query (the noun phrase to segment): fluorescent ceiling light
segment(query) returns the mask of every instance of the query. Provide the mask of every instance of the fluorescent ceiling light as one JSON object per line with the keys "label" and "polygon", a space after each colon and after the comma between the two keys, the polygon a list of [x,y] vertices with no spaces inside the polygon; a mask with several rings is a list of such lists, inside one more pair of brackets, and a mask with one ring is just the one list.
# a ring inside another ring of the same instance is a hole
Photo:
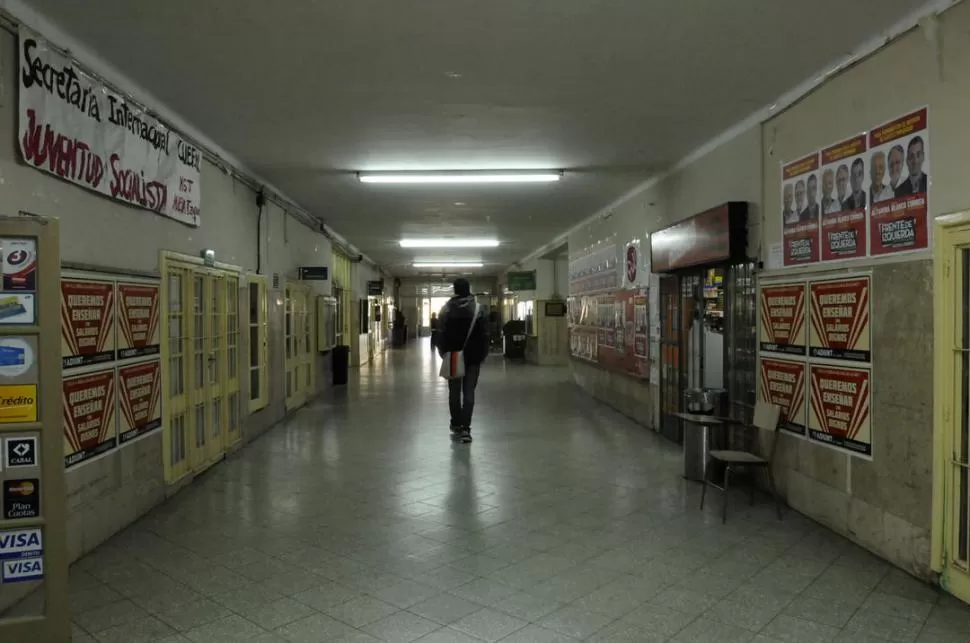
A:
{"label": "fluorescent ceiling light", "polygon": [[443,262],[414,262],[411,267],[418,268],[436,269],[439,268],[483,268],[483,262],[462,262],[458,261],[454,262]]}
{"label": "fluorescent ceiling light", "polygon": [[556,171],[539,171],[517,172],[501,171],[489,172],[443,171],[437,172],[366,173],[358,173],[359,181],[363,183],[388,184],[477,184],[514,183],[539,183],[560,181],[563,173]]}
{"label": "fluorescent ceiling light", "polygon": [[496,239],[447,238],[428,238],[426,239],[403,239],[399,241],[401,248],[493,248],[499,246],[500,242]]}

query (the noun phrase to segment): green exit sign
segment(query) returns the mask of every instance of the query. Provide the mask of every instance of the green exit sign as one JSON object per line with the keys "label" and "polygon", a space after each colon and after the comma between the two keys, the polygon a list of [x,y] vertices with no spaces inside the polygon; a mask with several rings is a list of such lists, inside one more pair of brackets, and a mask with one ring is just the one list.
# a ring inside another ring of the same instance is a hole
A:
{"label": "green exit sign", "polygon": [[507,287],[510,292],[527,291],[532,291],[536,290],[536,271],[524,271],[522,272],[508,272],[508,283]]}

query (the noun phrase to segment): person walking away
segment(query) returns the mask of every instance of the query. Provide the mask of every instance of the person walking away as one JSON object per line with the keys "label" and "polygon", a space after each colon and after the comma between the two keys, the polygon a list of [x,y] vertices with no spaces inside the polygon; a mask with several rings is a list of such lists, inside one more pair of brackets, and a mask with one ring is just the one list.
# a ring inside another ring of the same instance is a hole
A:
{"label": "person walking away", "polygon": [[430,317],[430,344],[433,351],[436,347],[437,336],[438,330],[438,320],[437,313],[432,313]]}
{"label": "person walking away", "polygon": [[[452,438],[464,443],[471,443],[471,423],[475,402],[475,391],[479,378],[481,366],[488,354],[488,336],[484,311],[470,292],[470,284],[465,278],[459,278],[453,282],[454,294],[443,307],[438,317],[438,328],[437,349],[442,358],[452,358],[452,353],[458,353],[457,359],[463,360],[463,370],[459,370],[461,377],[448,377],[449,393],[450,427]],[[446,369],[443,364],[443,376]]]}

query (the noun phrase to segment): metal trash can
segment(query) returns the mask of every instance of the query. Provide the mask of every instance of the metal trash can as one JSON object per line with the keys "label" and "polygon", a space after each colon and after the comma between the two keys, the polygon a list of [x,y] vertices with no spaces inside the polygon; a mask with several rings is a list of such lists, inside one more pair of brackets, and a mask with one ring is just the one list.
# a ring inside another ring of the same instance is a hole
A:
{"label": "metal trash can", "polygon": [[[683,432],[684,475],[687,480],[702,481],[706,480],[709,451],[726,448],[726,431],[719,427],[714,429],[684,421]],[[726,416],[727,392],[723,389],[705,389],[696,388],[684,390],[684,404],[685,412],[698,415]],[[715,472],[715,479],[719,475]]]}
{"label": "metal trash can", "polygon": [[345,345],[339,345],[334,347],[331,360],[332,370],[332,384],[335,386],[342,386],[348,383],[350,347]]}
{"label": "metal trash can", "polygon": [[704,481],[710,447],[709,442],[709,428],[690,423],[685,421],[683,444],[684,464],[684,478],[693,481]]}

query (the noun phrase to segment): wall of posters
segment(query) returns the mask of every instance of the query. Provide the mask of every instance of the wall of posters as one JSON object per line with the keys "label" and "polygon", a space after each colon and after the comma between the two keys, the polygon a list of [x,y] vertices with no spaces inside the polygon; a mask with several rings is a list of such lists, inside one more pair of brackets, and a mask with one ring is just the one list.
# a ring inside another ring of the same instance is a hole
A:
{"label": "wall of posters", "polygon": [[160,351],[159,322],[159,289],[158,284],[122,282],[118,282],[118,354],[120,359],[157,355]]}
{"label": "wall of posters", "polygon": [[861,277],[814,281],[810,282],[811,320],[812,331],[809,352],[812,357],[833,359],[854,362],[871,362],[870,297],[870,279],[867,275]]}
{"label": "wall of posters", "polygon": [[930,174],[929,108],[924,107],[781,166],[782,226],[782,266],[770,264],[771,269],[807,265],[819,262],[841,261],[923,250],[929,248],[930,224],[928,197]]}
{"label": "wall of posters", "polygon": [[871,370],[867,368],[850,368],[813,364],[810,367],[810,381],[811,399],[809,415],[809,435],[812,440],[845,449],[866,457],[872,457],[871,415],[870,410],[871,388]]}
{"label": "wall of posters", "polygon": [[[873,355],[871,349],[871,276],[855,274],[829,278],[815,278],[793,283],[769,283],[761,285],[759,345],[760,372],[759,399],[779,405],[783,412],[783,428],[801,437],[866,458],[872,458],[870,403]],[[776,341],[793,326],[786,321],[794,316],[787,309],[798,302],[798,292],[808,301],[811,321],[801,333],[802,351],[784,352],[793,345]]]}
{"label": "wall of posters", "polygon": [[606,369],[645,379],[649,378],[649,332],[648,298],[646,289],[636,289],[571,298],[566,305],[568,310],[571,355],[576,358],[595,363]]}
{"label": "wall of posters", "polygon": [[819,229],[820,215],[818,170],[820,161],[819,153],[815,152],[805,157],[782,166],[782,221],[784,252],[784,266],[792,266],[814,263],[819,260]]}
{"label": "wall of posters", "polygon": [[147,434],[161,426],[161,365],[157,359],[118,367],[118,394],[120,410],[120,418],[119,443],[123,445]]}
{"label": "wall of posters", "polygon": [[863,134],[835,144],[821,151],[821,180],[822,194],[820,206],[822,211],[821,234],[821,261],[850,259],[864,257],[867,252],[867,208],[868,200],[865,188],[866,169],[865,154],[867,147],[867,136]]}
{"label": "wall of posters", "polygon": [[874,167],[877,163],[881,169],[878,178],[873,171],[873,192],[877,191],[870,215],[871,255],[875,256],[927,248],[929,243],[928,191],[930,166],[929,157],[928,109],[924,108],[877,127],[870,132],[869,139]]}
{"label": "wall of posters", "polygon": [[191,226],[200,226],[202,152],[187,140],[152,117],[142,108],[88,75],[32,31],[20,29],[19,134],[17,138],[23,160],[28,165],[110,198],[160,214]]}
{"label": "wall of posters", "polygon": [[117,429],[115,411],[116,370],[112,368],[64,378],[62,386],[63,396],[62,402],[65,438],[65,467],[71,467],[91,459],[111,450],[117,446]]}
{"label": "wall of posters", "polygon": [[781,408],[783,419],[782,428],[798,435],[804,435],[807,423],[805,418],[806,408],[806,362],[783,360],[764,357],[760,362],[760,399],[776,404]]}
{"label": "wall of posters", "polygon": [[61,342],[62,366],[65,370],[80,367],[112,362],[116,359],[115,346],[115,309],[114,304],[115,284],[109,281],[62,278],[61,283]]}
{"label": "wall of posters", "polygon": [[783,284],[764,286],[761,290],[760,323],[760,350],[764,352],[792,355],[804,355],[806,350],[805,315],[806,288],[804,282],[792,284]]}
{"label": "wall of posters", "polygon": [[159,312],[159,289],[157,281],[113,278],[93,273],[68,271],[61,279],[61,350],[62,354],[65,464],[68,468],[87,463],[158,429],[161,425],[161,365],[157,357],[160,347]]}

